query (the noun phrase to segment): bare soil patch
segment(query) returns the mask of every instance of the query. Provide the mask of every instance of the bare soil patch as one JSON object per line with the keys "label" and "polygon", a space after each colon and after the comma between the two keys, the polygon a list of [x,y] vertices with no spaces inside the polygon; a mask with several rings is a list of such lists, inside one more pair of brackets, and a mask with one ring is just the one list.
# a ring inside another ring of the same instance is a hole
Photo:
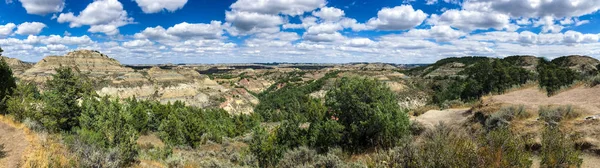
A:
{"label": "bare soil patch", "polygon": [[23,157],[26,152],[26,150],[30,145],[29,141],[26,140],[26,135],[23,130],[15,127],[0,120],[0,144],[4,144],[4,150],[7,155],[0,159],[0,164],[3,167],[12,168],[21,167]]}
{"label": "bare soil patch", "polygon": [[413,119],[421,123],[425,126],[429,128],[433,128],[433,127],[441,122],[445,123],[450,125],[464,122],[467,118],[470,115],[466,112],[470,109],[468,108],[464,108],[460,109],[455,109],[441,110],[443,111],[437,110],[431,110]]}
{"label": "bare soil patch", "polygon": [[533,87],[520,90],[501,95],[492,96],[491,99],[496,102],[510,104],[521,104],[526,106],[531,109],[537,109],[541,106],[546,105],[572,105],[581,109],[588,113],[593,114],[600,114],[600,86],[595,87],[591,88],[583,86],[579,86],[572,89],[567,90],[560,93],[549,98],[546,93],[536,87]]}

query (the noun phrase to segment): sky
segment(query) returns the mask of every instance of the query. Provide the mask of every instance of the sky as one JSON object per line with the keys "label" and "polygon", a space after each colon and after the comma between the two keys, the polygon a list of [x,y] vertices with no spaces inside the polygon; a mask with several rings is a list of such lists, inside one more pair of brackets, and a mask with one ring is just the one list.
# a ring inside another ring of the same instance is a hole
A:
{"label": "sky", "polygon": [[82,49],[97,50],[126,64],[185,63],[237,63],[282,62],[315,63],[379,62],[407,64],[416,63],[431,63],[442,58],[468,56],[504,57],[514,55],[532,55],[551,58],[567,55],[588,55],[600,59],[600,0],[595,0],[4,0],[0,5],[0,46],[4,51],[3,55],[35,63],[50,55],[63,55],[71,51]]}

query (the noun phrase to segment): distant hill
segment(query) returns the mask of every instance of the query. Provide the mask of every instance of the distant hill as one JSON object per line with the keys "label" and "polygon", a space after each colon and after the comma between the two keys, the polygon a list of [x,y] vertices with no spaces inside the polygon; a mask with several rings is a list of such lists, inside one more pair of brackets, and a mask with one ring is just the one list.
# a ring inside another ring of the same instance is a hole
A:
{"label": "distant hill", "polygon": [[[427,77],[446,77],[446,76],[450,77],[455,76],[460,72],[469,66],[480,61],[496,59],[495,58],[483,57],[453,57],[451,58],[442,59],[431,65],[418,67],[406,71],[408,75]],[[567,67],[580,73],[585,74],[592,74],[598,70],[597,67],[600,63],[600,61],[592,57],[573,55],[571,56],[565,56],[554,59],[551,62],[560,66]],[[540,59],[544,58],[527,55],[521,55],[519,56],[511,56],[503,58],[503,60],[507,61],[514,65],[516,65],[528,70],[535,72]]]}
{"label": "distant hill", "polygon": [[1,56],[1,59],[5,59],[5,60],[9,66],[12,70],[14,74],[21,74],[31,67],[33,67],[34,64],[21,61],[21,60],[14,58],[12,58]]}
{"label": "distant hill", "polygon": [[600,63],[600,61],[592,57],[588,56],[570,55],[572,56],[565,56],[557,58],[551,61],[551,62],[560,66],[567,67],[580,73],[587,74],[592,74],[598,70],[597,67]]}
{"label": "distant hill", "polygon": [[423,66],[411,69],[407,71],[408,74],[413,75],[426,77],[445,76],[453,76],[468,66],[480,61],[492,59],[488,57],[452,57],[448,58],[442,59],[433,64],[427,66]]}

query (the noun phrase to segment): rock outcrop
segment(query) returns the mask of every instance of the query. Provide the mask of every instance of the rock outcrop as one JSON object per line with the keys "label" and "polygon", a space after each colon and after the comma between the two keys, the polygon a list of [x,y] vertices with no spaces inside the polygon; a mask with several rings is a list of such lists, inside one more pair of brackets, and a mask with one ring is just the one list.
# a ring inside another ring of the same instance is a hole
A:
{"label": "rock outcrop", "polygon": [[84,50],[70,52],[64,56],[48,56],[23,73],[16,76],[22,80],[34,82],[43,87],[44,83],[55,73],[55,69],[64,66],[75,68],[80,73],[91,79],[99,94],[122,98],[126,98],[135,97],[139,99],[146,99],[155,100],[165,103],[177,101],[182,101],[188,105],[200,107],[220,107],[233,114],[245,114],[252,113],[254,105],[258,104],[258,99],[244,90],[243,91],[227,88],[210,79],[207,76],[199,74],[194,68],[170,66],[169,69],[162,69],[158,67],[154,67],[147,69],[134,69],[121,65],[118,61],[103,54],[97,51]]}
{"label": "rock outcrop", "polygon": [[55,69],[64,66],[71,67],[77,69],[82,73],[87,75],[94,80],[110,80],[110,78],[128,73],[134,72],[133,69],[122,66],[118,61],[107,56],[97,51],[87,50],[79,50],[77,51],[70,52],[63,56],[49,56],[41,60],[30,69],[24,72],[21,76],[22,79],[39,83],[43,83],[55,73]]}
{"label": "rock outcrop", "polygon": [[25,72],[26,70],[31,68],[32,66],[33,68],[33,64],[24,62],[20,60],[15,58],[11,58],[2,56],[0,56],[0,59],[4,59],[12,70],[15,75],[19,75]]}

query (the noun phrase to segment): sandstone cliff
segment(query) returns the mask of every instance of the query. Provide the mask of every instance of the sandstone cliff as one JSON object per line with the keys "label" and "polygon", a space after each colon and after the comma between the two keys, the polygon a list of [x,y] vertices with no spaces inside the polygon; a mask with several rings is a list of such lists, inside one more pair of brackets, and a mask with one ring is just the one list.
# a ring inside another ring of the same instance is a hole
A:
{"label": "sandstone cliff", "polygon": [[19,75],[25,72],[25,71],[33,66],[33,64],[24,62],[20,60],[15,58],[11,58],[2,56],[0,56],[1,57],[0,59],[4,59],[12,70],[15,75]]}

